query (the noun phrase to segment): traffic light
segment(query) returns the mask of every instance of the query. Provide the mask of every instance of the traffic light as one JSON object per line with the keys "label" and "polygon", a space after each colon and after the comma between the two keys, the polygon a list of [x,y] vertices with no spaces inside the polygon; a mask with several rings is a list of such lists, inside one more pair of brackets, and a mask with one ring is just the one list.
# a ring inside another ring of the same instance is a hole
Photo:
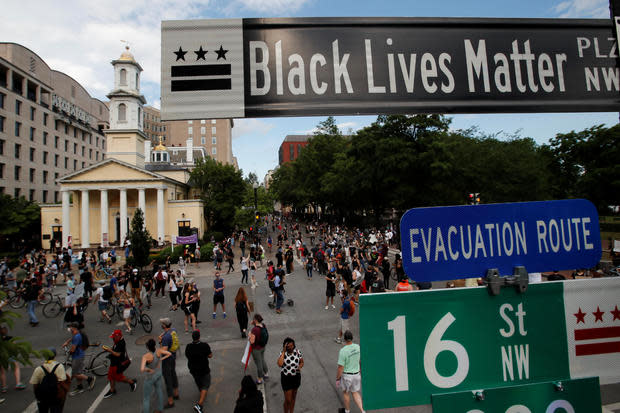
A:
{"label": "traffic light", "polygon": [[251,225],[249,228],[249,232],[252,233],[253,232],[253,228]]}
{"label": "traffic light", "polygon": [[474,193],[469,193],[468,200],[469,198],[469,203],[470,205],[474,205]]}
{"label": "traffic light", "polygon": [[260,216],[258,212],[256,212],[255,215],[255,219],[258,221],[260,218]]}
{"label": "traffic light", "polygon": [[469,193],[468,198],[469,204],[472,205],[476,205],[480,204],[480,199],[481,201],[480,194],[481,193]]}

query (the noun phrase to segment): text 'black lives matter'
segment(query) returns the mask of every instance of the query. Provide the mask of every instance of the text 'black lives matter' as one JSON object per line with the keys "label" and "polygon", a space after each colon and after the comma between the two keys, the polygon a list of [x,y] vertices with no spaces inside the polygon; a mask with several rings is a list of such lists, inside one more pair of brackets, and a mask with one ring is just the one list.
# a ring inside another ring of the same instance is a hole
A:
{"label": "text 'black lives matter'", "polygon": [[[171,92],[199,91],[220,90],[231,90],[231,64],[227,63],[219,64],[202,64],[171,66],[171,76],[173,79],[171,82]],[[201,60],[206,61],[205,56],[208,52],[203,50],[201,45],[199,50],[194,52],[196,55],[196,61]],[[227,51],[221,45],[219,50],[214,50],[217,54],[217,60],[226,59],[225,55]],[[177,61],[181,60],[185,61],[185,55],[188,51],[183,51],[181,46],[179,50],[174,52],[177,56]]]}

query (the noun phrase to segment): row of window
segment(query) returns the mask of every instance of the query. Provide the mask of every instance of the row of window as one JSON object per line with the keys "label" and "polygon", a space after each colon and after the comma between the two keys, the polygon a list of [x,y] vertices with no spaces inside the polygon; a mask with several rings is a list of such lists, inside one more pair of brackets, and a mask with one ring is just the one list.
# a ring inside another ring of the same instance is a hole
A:
{"label": "row of window", "polygon": [[[22,167],[18,165],[14,165],[14,173],[13,175],[15,180],[18,181],[21,179],[21,173]],[[36,168],[29,168],[29,182],[33,183],[35,182]],[[0,162],[0,179],[6,179],[5,164]],[[42,184],[48,184],[49,171],[44,170],[42,173]],[[59,173],[55,171],[54,176],[54,181],[59,178]]]}
{"label": "row of window", "polygon": [[[206,120],[202,119],[201,121],[200,119],[200,124],[205,124],[207,123]],[[211,120],[211,124],[215,125],[217,120],[213,119]],[[192,120],[188,120],[188,124],[190,125],[193,124],[194,121]]]}
{"label": "row of window", "polygon": [[[193,128],[194,127],[190,126],[188,128],[188,135],[191,136],[193,135]],[[200,129],[200,133],[203,135],[206,134],[206,127],[201,127]],[[213,136],[214,135],[217,133],[217,130],[215,126],[211,128],[211,132]]]}
{"label": "row of window", "polygon": [[[22,145],[18,143],[14,143],[14,152],[13,154],[15,159],[21,159]],[[35,162],[36,152],[36,148],[29,148],[29,161]],[[42,164],[47,165],[48,163],[49,151],[42,151]],[[0,155],[5,155],[5,145],[6,143],[4,139],[0,139]],[[54,166],[59,167],[60,154],[54,154]],[[65,156],[64,159],[64,168],[67,169],[69,168],[69,158]],[[78,160],[74,160],[74,170],[78,169],[77,168],[77,164]],[[95,157],[97,162],[99,159],[99,152],[96,152]],[[92,160],[92,149],[89,149],[89,156]],[[85,167],[86,162],[82,161],[82,167]],[[83,151],[84,154],[84,147],[82,147]]]}
{"label": "row of window", "polygon": [[[49,190],[42,190],[42,203],[45,203],[49,202],[48,197]],[[30,189],[28,193],[28,197],[29,201],[35,201],[36,190]],[[23,195],[21,189],[22,188],[15,188],[13,195],[16,199]],[[54,203],[59,203],[59,192],[54,190]],[[1,195],[6,193],[6,189],[4,186],[0,186],[0,191]]]}
{"label": "row of window", "polygon": [[[15,147],[15,151],[14,155],[16,159],[20,159],[20,150],[22,145],[16,142]],[[0,139],[0,155],[4,154],[5,139]],[[69,141],[65,138],[64,145],[64,152],[69,153]],[[43,145],[47,145],[48,137],[47,132],[44,132],[42,141]],[[59,147],[60,138],[55,135],[54,144],[55,149]],[[35,161],[34,158],[35,148],[30,148],[30,161]],[[43,151],[43,155],[42,160],[45,165],[47,162],[48,151]],[[81,156],[86,158],[86,148],[83,144],[81,147]],[[93,148],[88,148],[88,157],[91,161],[93,158]],[[73,143],[73,153],[77,155],[78,153],[78,143]],[[95,151],[95,160],[99,161],[99,151]],[[31,133],[30,140],[34,142],[33,132],[31,127]],[[0,127],[3,122],[2,117],[0,117]],[[17,132],[15,136],[20,136]],[[0,131],[2,131],[1,127]]]}

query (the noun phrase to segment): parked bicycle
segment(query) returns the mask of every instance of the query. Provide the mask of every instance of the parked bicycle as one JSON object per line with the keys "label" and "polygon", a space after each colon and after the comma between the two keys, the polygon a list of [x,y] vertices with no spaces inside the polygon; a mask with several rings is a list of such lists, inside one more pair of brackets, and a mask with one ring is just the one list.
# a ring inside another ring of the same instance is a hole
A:
{"label": "parked bicycle", "polygon": [[[106,376],[110,365],[110,360],[108,356],[108,352],[104,350],[96,353],[87,351],[85,353],[84,370],[84,374],[92,373],[98,376]],[[65,369],[70,368],[72,359],[69,346],[65,346],[63,349],[65,353],[65,359],[64,363]],[[90,344],[90,347],[99,349],[100,343]]]}

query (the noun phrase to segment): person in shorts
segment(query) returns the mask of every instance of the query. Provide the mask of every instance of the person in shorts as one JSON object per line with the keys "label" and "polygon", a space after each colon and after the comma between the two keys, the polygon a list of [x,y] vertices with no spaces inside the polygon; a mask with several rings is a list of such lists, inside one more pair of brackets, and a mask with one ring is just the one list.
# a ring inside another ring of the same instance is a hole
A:
{"label": "person in shorts", "polygon": [[188,363],[189,370],[197,386],[200,393],[198,402],[192,407],[196,413],[202,413],[204,404],[211,381],[209,360],[213,355],[210,346],[205,342],[200,342],[200,331],[195,329],[192,333],[192,342],[186,346],[185,353]]}
{"label": "person in shorts", "polygon": [[333,268],[325,275],[326,283],[327,281],[326,288],[326,301],[325,310],[329,309],[329,302],[331,298],[331,302],[332,308],[336,308],[334,304],[334,299],[336,292],[336,279],[335,268]]}
{"label": "person in shorts", "polygon": [[[106,321],[110,324],[112,320],[110,316],[107,313],[107,309],[109,302],[108,300],[104,298],[104,287],[105,281],[102,281],[96,291],[92,301],[97,300],[98,304],[98,308],[101,314],[100,322]],[[108,286],[107,288],[112,288]]]}
{"label": "person in shorts", "polygon": [[301,353],[295,346],[295,342],[292,338],[288,337],[284,341],[282,350],[277,361],[278,366],[281,368],[281,386],[284,393],[284,413],[293,413],[298,389],[301,383],[301,374],[300,372],[304,365],[304,360]]}
{"label": "person in shorts", "polygon": [[215,271],[215,278],[213,282],[213,289],[214,293],[213,298],[213,312],[212,316],[214,320],[216,317],[216,313],[217,303],[221,304],[223,313],[223,318],[226,318],[225,304],[224,293],[224,287],[225,289],[224,281],[221,277],[219,271]]}
{"label": "person in shorts", "polygon": [[74,396],[84,392],[83,381],[86,380],[89,390],[93,389],[95,381],[95,376],[87,376],[83,373],[84,367],[84,358],[85,354],[83,348],[82,349],[83,341],[82,336],[79,330],[79,325],[76,323],[71,323],[68,329],[73,336],[63,343],[63,348],[71,344],[70,350],[69,351],[72,357],[71,368],[71,377],[77,380],[77,387],[70,393],[70,396]]}
{"label": "person in shorts", "polygon": [[359,345],[353,343],[353,335],[348,329],[344,334],[345,343],[339,352],[338,361],[338,365],[336,381],[336,386],[343,391],[344,410],[348,413],[350,410],[350,397],[352,396],[355,403],[361,412],[365,412],[362,405],[361,390],[360,357],[360,349]]}

